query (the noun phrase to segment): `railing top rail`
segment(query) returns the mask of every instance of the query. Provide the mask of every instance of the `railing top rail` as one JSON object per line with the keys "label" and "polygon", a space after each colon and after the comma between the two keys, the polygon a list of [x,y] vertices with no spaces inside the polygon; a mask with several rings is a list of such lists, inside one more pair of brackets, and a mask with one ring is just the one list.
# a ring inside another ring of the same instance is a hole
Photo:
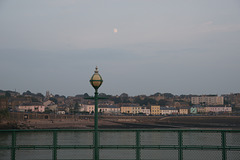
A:
{"label": "railing top rail", "polygon": [[[184,132],[240,132],[240,130],[230,129],[100,129],[97,131],[102,132],[181,132],[179,131]],[[0,130],[0,132],[53,132],[58,131],[56,132],[67,131],[86,132],[94,132],[94,129],[32,129],[26,130],[16,129],[12,129],[10,130]]]}

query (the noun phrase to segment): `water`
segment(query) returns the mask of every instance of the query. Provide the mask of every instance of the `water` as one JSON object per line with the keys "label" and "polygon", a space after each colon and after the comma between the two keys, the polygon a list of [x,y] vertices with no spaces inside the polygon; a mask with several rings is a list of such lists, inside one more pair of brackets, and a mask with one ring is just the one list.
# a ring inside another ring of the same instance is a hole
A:
{"label": "water", "polygon": [[[140,145],[150,146],[151,145],[160,145],[164,146],[167,145],[178,146],[178,132],[152,132],[146,131],[140,133]],[[183,145],[188,145],[195,146],[193,145],[212,146],[221,146],[221,133],[205,132],[183,132]],[[16,145],[24,146],[31,145],[42,145],[49,146],[53,144],[53,132],[18,132],[16,135]],[[136,132],[100,132],[99,136],[100,138],[100,145],[129,145],[133,146],[136,145]],[[76,131],[66,132],[60,131],[58,134],[57,145],[86,145],[91,146],[93,143],[93,132],[80,132]],[[160,150],[158,149],[151,149],[145,148],[140,150],[141,155],[141,159],[148,160],[174,160],[178,159],[178,150],[173,148]],[[22,149],[20,150],[16,150],[16,160],[45,160],[52,159],[53,150],[49,149]],[[222,150],[187,150],[183,149],[183,160],[217,160],[222,159]],[[93,159],[93,149],[57,149],[57,156],[58,160],[73,159]],[[99,151],[100,159],[135,159],[136,154],[136,150],[131,148],[126,149],[100,149]],[[226,133],[226,146],[240,146],[240,133]],[[0,133],[0,146],[11,146],[12,138],[10,133]],[[227,160],[240,160],[240,150],[229,150],[227,153]],[[11,150],[0,150],[0,160],[11,160]]]}

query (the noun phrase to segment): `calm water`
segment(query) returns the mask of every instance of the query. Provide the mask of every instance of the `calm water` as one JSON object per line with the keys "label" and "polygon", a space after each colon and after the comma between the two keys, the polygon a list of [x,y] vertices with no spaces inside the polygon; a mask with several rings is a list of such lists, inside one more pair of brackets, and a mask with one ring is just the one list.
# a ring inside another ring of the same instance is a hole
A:
{"label": "calm water", "polygon": [[[178,145],[178,132],[141,132],[140,137],[140,145]],[[183,132],[183,145],[198,145],[221,146],[221,133],[213,133]],[[17,133],[16,138],[17,145],[53,145],[53,137],[52,132],[20,132],[22,133]],[[136,136],[135,132],[100,132],[100,145],[136,145]],[[93,145],[93,133],[89,132],[58,132],[58,145]],[[183,160],[218,160],[222,158],[222,154],[221,150],[183,150]],[[170,150],[148,149],[141,149],[141,159],[152,160],[174,160],[178,159],[178,150]],[[16,150],[16,160],[45,160],[52,159],[52,150],[32,150],[23,149],[19,150]],[[93,155],[93,149],[58,149],[57,154],[58,160],[73,159],[92,159]],[[135,159],[136,150],[132,149],[100,149],[100,159]],[[240,133],[226,133],[226,140],[227,146],[240,146]],[[11,134],[5,133],[0,133],[0,145],[11,145]],[[240,151],[227,151],[227,160],[240,160]],[[0,150],[0,160],[11,160],[11,150]]]}

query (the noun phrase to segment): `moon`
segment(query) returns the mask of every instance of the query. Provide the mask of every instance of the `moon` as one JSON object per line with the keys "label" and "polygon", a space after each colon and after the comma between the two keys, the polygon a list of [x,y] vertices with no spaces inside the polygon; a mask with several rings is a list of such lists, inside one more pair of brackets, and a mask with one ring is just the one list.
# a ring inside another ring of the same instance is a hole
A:
{"label": "moon", "polygon": [[118,29],[116,28],[114,28],[113,31],[114,33],[118,33]]}

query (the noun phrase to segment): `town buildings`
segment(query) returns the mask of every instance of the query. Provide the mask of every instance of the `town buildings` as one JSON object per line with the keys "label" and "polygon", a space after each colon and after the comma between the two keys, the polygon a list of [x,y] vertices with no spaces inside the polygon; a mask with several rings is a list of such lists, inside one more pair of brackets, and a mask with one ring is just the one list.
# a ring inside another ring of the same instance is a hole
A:
{"label": "town buildings", "polygon": [[[234,112],[234,113],[239,113],[240,109],[240,93],[232,94],[228,94],[220,96],[214,95],[204,95],[200,96],[196,95],[183,95],[179,96],[168,93],[164,94],[158,93],[149,96],[143,95],[132,97],[128,96],[127,94],[123,94],[119,96],[113,96],[102,93],[101,94],[102,97],[108,97],[108,99],[101,100],[99,101],[98,112],[103,115],[151,115],[155,116],[162,115],[193,115],[202,114],[206,115],[210,113],[222,114]],[[40,112],[56,114],[94,114],[95,108],[93,100],[85,99],[85,97],[89,97],[87,93],[74,96],[69,96],[67,97],[58,95],[54,95],[49,92],[47,92],[45,97],[40,93],[35,94],[28,91],[24,92],[21,96],[21,94],[9,91],[4,92],[0,90],[1,98],[6,98],[0,100],[0,108],[7,108],[11,111],[32,112]],[[36,109],[32,107],[34,103],[39,103],[45,107],[44,111]]]}
{"label": "town buildings", "polygon": [[224,98],[223,96],[211,95],[203,95],[201,96],[191,97],[191,103],[194,104],[210,105],[224,105]]}
{"label": "town buildings", "polygon": [[31,103],[29,104],[23,104],[16,107],[16,110],[22,112],[44,112],[45,110],[45,106],[40,103]]}
{"label": "town buildings", "polygon": [[3,110],[8,108],[8,98],[4,97],[0,97],[0,110]]}

